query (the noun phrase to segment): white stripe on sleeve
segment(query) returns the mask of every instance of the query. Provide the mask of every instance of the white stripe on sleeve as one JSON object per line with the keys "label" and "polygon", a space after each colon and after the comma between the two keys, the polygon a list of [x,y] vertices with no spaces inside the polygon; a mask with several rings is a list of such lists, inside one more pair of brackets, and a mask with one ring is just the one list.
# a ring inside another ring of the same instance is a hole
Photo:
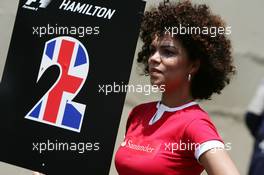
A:
{"label": "white stripe on sleeve", "polygon": [[199,146],[196,148],[195,153],[195,158],[199,161],[200,156],[207,151],[214,148],[219,148],[224,149],[225,147],[224,143],[220,142],[222,141],[216,140],[209,140],[211,141],[207,141],[203,143]]}

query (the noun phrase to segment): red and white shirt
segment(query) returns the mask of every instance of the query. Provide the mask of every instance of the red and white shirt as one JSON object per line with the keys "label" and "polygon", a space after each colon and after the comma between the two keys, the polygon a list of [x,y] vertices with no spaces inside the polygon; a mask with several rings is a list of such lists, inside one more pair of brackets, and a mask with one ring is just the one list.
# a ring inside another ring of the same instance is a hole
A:
{"label": "red and white shirt", "polygon": [[217,148],[224,149],[224,143],[217,131],[208,114],[195,102],[190,102],[181,106],[173,108],[168,107],[158,102],[151,102],[136,106],[130,113],[127,121],[126,134],[124,139],[117,151],[115,157],[115,164],[119,175],[198,175],[204,170],[203,166],[197,161],[202,154],[210,149]]}

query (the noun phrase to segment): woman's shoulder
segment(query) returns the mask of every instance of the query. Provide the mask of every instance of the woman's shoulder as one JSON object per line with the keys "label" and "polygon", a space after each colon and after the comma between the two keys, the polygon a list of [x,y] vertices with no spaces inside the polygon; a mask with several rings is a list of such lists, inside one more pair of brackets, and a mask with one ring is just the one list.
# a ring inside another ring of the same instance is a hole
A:
{"label": "woman's shoulder", "polygon": [[205,121],[211,123],[212,123],[212,120],[210,114],[199,105],[198,104],[193,106],[192,106],[183,110],[181,111],[183,112],[180,112],[182,122],[186,124],[186,125],[190,125],[189,124],[194,122]]}
{"label": "woman's shoulder", "polygon": [[131,118],[133,117],[134,119],[134,116],[141,116],[145,114],[145,113],[156,109],[157,101],[151,101],[153,102],[148,102],[139,104],[133,107],[129,114],[129,117],[127,118]]}
{"label": "woman's shoulder", "polygon": [[202,129],[203,128],[211,128],[216,131],[216,128],[213,122],[210,114],[201,107],[198,105],[194,107],[193,110],[189,110],[188,113],[185,118],[185,128],[190,128],[187,130],[193,130],[195,132]]}
{"label": "woman's shoulder", "polygon": [[[127,132],[128,128],[132,122],[132,121],[136,122],[135,121],[139,122],[138,121],[143,118],[138,116],[142,116],[145,112],[147,112],[152,109],[155,108],[156,108],[157,102],[158,101],[154,101],[152,102],[148,102],[139,104],[134,107],[133,107],[128,116],[127,122],[126,125],[126,130]],[[137,116],[139,117],[136,117]]]}

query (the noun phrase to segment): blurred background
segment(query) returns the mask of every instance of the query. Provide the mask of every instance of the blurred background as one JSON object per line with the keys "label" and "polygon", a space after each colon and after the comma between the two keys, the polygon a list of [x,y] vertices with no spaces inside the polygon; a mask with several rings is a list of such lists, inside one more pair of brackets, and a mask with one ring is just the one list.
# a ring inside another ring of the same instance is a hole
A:
{"label": "blurred background", "polygon": [[[201,102],[200,104],[210,115],[224,141],[231,143],[232,149],[228,152],[231,157],[240,171],[241,175],[246,175],[248,170],[250,160],[253,146],[253,140],[246,127],[244,121],[244,115],[247,109],[248,105],[261,81],[263,77],[264,67],[264,55],[263,51],[264,31],[263,33],[264,24],[262,23],[264,15],[263,9],[264,1],[258,0],[246,1],[248,0],[223,0],[219,1],[207,0],[193,0],[194,3],[205,3],[209,5],[214,13],[219,14],[226,22],[228,26],[231,26],[232,34],[230,35],[233,46],[233,53],[235,64],[237,68],[237,73],[233,78],[230,84],[223,90],[221,95],[214,95],[210,101]],[[0,81],[1,79],[12,32],[18,4],[18,0],[0,0],[0,24],[1,28],[0,33]],[[159,100],[161,94],[144,95],[144,93],[127,93],[114,152],[115,153],[123,138],[125,130],[125,126],[128,114],[132,108],[140,103],[156,100]],[[136,85],[139,84],[149,84],[149,78],[144,76],[139,76],[142,71],[141,67],[136,64],[136,56],[142,44],[141,41],[138,41],[134,62],[130,78],[130,84]],[[21,168],[0,162],[0,175],[31,175],[32,171]],[[153,0],[147,0],[146,11],[150,6],[154,6],[163,1]],[[113,161],[109,175],[117,175]]]}

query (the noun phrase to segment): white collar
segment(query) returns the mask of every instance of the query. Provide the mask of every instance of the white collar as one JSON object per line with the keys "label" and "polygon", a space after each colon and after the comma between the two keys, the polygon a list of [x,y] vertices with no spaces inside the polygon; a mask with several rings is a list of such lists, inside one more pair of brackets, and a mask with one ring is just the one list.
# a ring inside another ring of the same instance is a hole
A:
{"label": "white collar", "polygon": [[175,107],[172,108],[167,106],[163,104],[162,105],[160,101],[159,101],[156,106],[157,107],[157,111],[156,112],[153,116],[149,122],[149,125],[152,125],[159,120],[162,116],[164,112],[173,112],[178,111],[191,106],[199,104],[197,102],[193,101],[187,103],[183,105]]}
{"label": "white collar", "polygon": [[160,108],[165,111],[170,112],[174,112],[180,110],[181,110],[190,106],[192,106],[198,104],[197,102],[193,101],[187,103],[183,105],[175,107],[171,107],[173,108],[167,106],[163,104],[159,101],[156,106],[158,109]]}

